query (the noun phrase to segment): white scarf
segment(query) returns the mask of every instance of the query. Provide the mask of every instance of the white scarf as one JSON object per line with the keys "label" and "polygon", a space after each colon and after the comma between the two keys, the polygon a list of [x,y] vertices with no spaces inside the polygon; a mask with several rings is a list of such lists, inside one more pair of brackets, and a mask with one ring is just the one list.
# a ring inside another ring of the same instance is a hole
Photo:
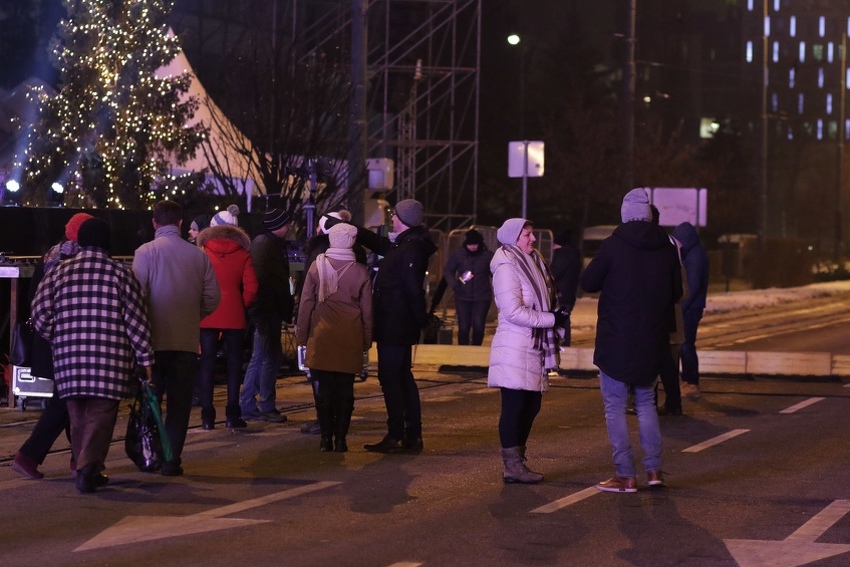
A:
{"label": "white scarf", "polygon": [[[317,256],[316,261],[319,286],[318,301],[324,303],[326,299],[337,291],[339,278],[355,261],[355,255],[353,250],[348,248],[329,248],[325,253]],[[330,259],[338,260],[348,262],[342,266],[338,272],[331,264]]]}

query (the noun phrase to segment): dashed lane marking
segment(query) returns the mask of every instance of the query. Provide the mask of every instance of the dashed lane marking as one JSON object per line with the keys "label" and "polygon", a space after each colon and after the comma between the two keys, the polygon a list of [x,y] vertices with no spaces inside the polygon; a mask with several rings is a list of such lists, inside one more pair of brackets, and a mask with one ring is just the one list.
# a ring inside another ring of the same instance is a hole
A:
{"label": "dashed lane marking", "polygon": [[794,413],[799,410],[805,408],[818,402],[822,401],[827,398],[821,397],[814,397],[809,399],[791,406],[779,412],[781,414],[790,414]]}
{"label": "dashed lane marking", "polygon": [[532,510],[531,513],[542,513],[546,514],[551,513],[578,502],[589,497],[600,493],[601,492],[594,487],[585,489]]}
{"label": "dashed lane marking", "polygon": [[682,450],[682,452],[691,453],[696,453],[713,446],[748,432],[751,431],[748,429],[736,429],[713,438],[706,441]]}

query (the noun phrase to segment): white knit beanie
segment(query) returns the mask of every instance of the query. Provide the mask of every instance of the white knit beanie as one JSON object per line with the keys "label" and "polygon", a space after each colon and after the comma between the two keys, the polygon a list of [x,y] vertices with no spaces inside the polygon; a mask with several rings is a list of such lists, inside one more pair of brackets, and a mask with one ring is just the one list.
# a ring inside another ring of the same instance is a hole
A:
{"label": "white knit beanie", "polygon": [[214,215],[210,222],[210,226],[212,227],[224,225],[238,226],[238,217],[240,210],[238,206],[234,204],[228,206],[225,211],[220,211]]}

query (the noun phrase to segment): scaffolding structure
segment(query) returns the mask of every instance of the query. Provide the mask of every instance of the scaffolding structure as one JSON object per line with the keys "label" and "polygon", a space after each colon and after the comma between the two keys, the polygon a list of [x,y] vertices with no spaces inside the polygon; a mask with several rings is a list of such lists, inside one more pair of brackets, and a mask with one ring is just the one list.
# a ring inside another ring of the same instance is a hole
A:
{"label": "scaffolding structure", "polygon": [[[446,232],[473,224],[477,215],[479,88],[481,28],[481,0],[287,0],[234,2],[223,0],[176,0],[172,19],[178,32],[189,29],[183,44],[200,77],[217,73],[215,56],[242,42],[247,35],[267,34],[269,42],[298,42],[305,58],[316,52],[341,49],[347,53],[362,48],[365,53],[365,66],[361,70],[352,65],[352,73],[361,73],[365,92],[362,101],[366,125],[364,158],[390,158],[395,164],[395,186],[381,195],[392,202],[413,197],[424,203],[428,225]],[[363,33],[353,33],[352,22],[363,21]],[[362,37],[365,45],[352,45],[352,38]],[[364,18],[351,18],[356,9]]]}

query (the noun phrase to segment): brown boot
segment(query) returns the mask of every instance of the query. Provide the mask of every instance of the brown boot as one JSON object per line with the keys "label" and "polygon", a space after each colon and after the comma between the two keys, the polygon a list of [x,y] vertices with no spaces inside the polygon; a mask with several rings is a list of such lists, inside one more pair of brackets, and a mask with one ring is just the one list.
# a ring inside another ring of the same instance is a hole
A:
{"label": "brown boot", "polygon": [[544,477],[542,474],[530,471],[525,465],[521,457],[520,447],[501,448],[502,457],[505,467],[503,477],[504,483],[536,484],[542,481]]}

